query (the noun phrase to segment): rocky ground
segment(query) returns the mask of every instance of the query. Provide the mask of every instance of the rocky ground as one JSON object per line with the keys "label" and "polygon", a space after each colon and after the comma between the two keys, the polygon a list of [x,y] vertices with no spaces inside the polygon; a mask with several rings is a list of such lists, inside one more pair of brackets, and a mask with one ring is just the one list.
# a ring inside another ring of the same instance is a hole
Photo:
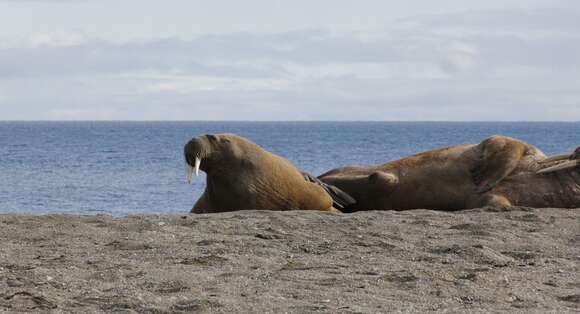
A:
{"label": "rocky ground", "polygon": [[62,215],[37,216],[6,214],[0,216],[0,312],[149,313],[212,312],[223,313],[355,313],[425,312],[482,313],[498,312],[543,313],[579,313],[580,306],[580,209],[533,209],[517,208],[508,211],[488,208],[451,213],[422,210],[399,212],[387,211],[337,215],[314,212],[282,212],[254,211],[204,215],[122,217]]}

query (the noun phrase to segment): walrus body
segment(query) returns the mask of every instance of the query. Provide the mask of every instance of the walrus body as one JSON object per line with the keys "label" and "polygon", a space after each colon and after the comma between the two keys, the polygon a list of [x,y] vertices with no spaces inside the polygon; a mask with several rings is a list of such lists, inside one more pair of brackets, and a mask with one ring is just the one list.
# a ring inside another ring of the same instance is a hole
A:
{"label": "walrus body", "polygon": [[574,153],[561,155],[543,159],[538,162],[541,169],[535,172],[531,171],[523,172],[514,174],[507,177],[503,180],[494,188],[480,197],[480,201],[484,206],[491,202],[492,205],[542,207],[572,208],[576,208],[580,207],[580,147],[578,147]]}
{"label": "walrus body", "polygon": [[569,170],[543,174],[537,174],[533,172],[521,173],[507,177],[494,188],[490,191],[481,195],[476,202],[471,204],[472,207],[493,206],[521,206],[541,208],[553,207],[556,208],[576,208],[580,207],[580,171],[574,170]]}
{"label": "walrus body", "polygon": [[338,212],[333,206],[333,200],[321,186],[307,181],[299,170],[289,161],[265,150],[256,144],[242,137],[232,134],[220,134],[218,135],[207,135],[192,139],[184,148],[185,157],[191,171],[200,169],[207,173],[206,189],[191,211],[193,213],[209,213],[227,211],[253,209],[282,210],[316,210]]}
{"label": "walrus body", "polygon": [[455,210],[492,205],[508,206],[512,205],[536,207],[580,207],[580,192],[578,176],[574,169],[542,175],[535,173],[541,169],[546,156],[537,148],[524,142],[504,136],[493,136],[478,144],[458,145],[429,151],[376,166],[344,167],[332,170],[318,177],[321,181],[335,186],[353,197],[357,203],[342,211],[423,209]]}

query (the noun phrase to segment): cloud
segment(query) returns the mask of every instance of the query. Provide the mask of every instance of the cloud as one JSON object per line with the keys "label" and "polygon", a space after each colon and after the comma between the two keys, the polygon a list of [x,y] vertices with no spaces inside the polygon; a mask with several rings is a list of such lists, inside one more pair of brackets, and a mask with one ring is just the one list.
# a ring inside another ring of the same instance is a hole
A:
{"label": "cloud", "polygon": [[6,109],[5,103],[30,109],[35,119],[102,119],[329,120],[580,120],[580,78],[576,75],[580,70],[580,15],[577,11],[512,9],[422,16],[398,20],[388,27],[361,32],[338,32],[319,29],[271,33],[246,32],[204,35],[189,39],[172,38],[123,42],[90,39],[84,34],[42,36],[31,44],[0,49],[0,87],[4,92],[4,101],[0,105],[0,115],[7,117],[16,116],[17,109]]}

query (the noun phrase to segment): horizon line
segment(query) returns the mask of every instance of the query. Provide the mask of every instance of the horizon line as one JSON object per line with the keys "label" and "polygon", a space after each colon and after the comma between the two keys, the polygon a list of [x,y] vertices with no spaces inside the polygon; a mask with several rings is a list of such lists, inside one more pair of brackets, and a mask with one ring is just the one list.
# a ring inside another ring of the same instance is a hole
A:
{"label": "horizon line", "polygon": [[4,120],[0,119],[0,123],[11,122],[172,122],[181,123],[204,122],[241,122],[256,123],[263,122],[268,123],[277,122],[286,123],[290,122],[307,123],[311,122],[320,123],[338,123],[342,122],[347,123],[362,123],[366,122],[373,123],[377,123],[382,122],[389,123],[580,123],[580,120],[227,120],[229,119],[223,120],[138,120],[112,119],[108,120],[102,119],[77,119],[79,120],[65,119],[61,120],[55,119],[24,120],[20,119],[10,119]]}

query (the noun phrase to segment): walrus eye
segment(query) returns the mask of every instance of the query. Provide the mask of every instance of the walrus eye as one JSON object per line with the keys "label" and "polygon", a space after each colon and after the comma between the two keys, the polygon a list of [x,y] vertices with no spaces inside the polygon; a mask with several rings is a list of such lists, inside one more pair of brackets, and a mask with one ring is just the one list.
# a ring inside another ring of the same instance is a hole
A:
{"label": "walrus eye", "polygon": [[207,134],[206,137],[211,141],[217,141],[217,137],[216,136],[211,134]]}
{"label": "walrus eye", "polygon": [[222,138],[221,141],[226,144],[230,144],[232,142],[230,140],[226,138]]}

